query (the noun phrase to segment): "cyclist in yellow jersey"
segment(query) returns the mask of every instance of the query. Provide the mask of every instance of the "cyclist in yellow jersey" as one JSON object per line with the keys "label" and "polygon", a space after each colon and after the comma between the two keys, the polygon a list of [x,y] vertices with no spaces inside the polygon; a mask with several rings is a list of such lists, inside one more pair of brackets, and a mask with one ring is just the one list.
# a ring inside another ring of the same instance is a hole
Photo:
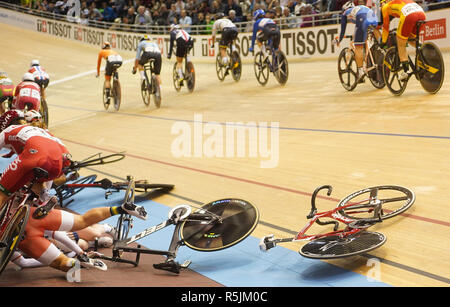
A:
{"label": "cyclist in yellow jersey", "polygon": [[[397,45],[399,56],[403,69],[399,76],[399,80],[403,81],[409,77],[407,72],[409,68],[408,55],[406,49],[406,47],[408,40],[416,37],[417,33],[416,23],[420,20],[426,20],[425,14],[422,8],[412,0],[392,0],[384,3],[381,8],[383,24],[382,39],[383,46],[387,42],[389,31],[390,17],[400,18],[397,30]],[[415,41],[410,41],[411,45],[415,45]]]}

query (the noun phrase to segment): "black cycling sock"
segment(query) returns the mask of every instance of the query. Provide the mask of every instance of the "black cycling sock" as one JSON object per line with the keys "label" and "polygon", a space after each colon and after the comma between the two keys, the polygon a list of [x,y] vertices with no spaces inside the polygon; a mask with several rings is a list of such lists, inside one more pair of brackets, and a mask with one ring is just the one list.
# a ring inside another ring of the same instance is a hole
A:
{"label": "black cycling sock", "polygon": [[409,67],[409,63],[408,61],[404,61],[403,63],[402,61],[402,67],[405,73],[406,72],[407,72]]}

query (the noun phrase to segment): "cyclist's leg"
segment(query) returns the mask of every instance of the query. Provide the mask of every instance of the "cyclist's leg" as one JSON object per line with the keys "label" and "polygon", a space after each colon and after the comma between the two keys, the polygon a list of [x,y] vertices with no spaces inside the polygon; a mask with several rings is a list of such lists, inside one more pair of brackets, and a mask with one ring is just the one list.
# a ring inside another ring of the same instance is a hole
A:
{"label": "cyclist's leg", "polygon": [[181,37],[177,39],[177,43],[176,54],[175,52],[177,62],[176,67],[179,78],[179,81],[182,81],[184,79],[183,70],[183,60],[187,53],[187,49],[188,47],[187,42]]}
{"label": "cyclist's leg", "polygon": [[105,70],[105,78],[104,85],[108,92],[108,97],[109,95],[109,91],[111,87],[111,82],[110,82],[113,71],[113,67],[111,63],[112,62],[107,61],[106,63]]}
{"label": "cyclist's leg", "polygon": [[360,81],[364,75],[363,67],[364,53],[364,46],[366,42],[368,25],[366,21],[366,14],[358,14],[356,20],[354,38],[353,42],[355,49],[355,59],[358,69],[358,73],[357,80]]}
{"label": "cyclist's leg", "polygon": [[225,28],[222,32],[220,41],[219,42],[219,48],[221,56],[222,63],[224,66],[228,65],[228,59],[229,61],[227,54],[227,47],[230,41],[230,30],[229,28]]}
{"label": "cyclist's leg", "polygon": [[[157,84],[160,88],[162,83],[160,76],[161,69],[162,65],[162,58],[160,53],[152,53],[152,58],[154,58],[155,59],[154,64],[154,72],[156,77],[157,83]],[[178,61],[178,56],[177,59]]]}
{"label": "cyclist's leg", "polygon": [[150,57],[149,52],[143,52],[139,60],[135,60],[135,68],[136,66],[138,70],[140,75],[141,81],[145,80],[145,78],[144,65],[149,62]]}

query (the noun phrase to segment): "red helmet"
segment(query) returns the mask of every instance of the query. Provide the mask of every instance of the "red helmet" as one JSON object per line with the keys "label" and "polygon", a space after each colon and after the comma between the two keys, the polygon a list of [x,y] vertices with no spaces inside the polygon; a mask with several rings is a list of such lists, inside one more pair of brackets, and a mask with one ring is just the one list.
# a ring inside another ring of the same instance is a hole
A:
{"label": "red helmet", "polygon": [[6,112],[0,116],[0,132],[4,130],[11,125],[12,122],[17,119],[24,119],[24,114],[22,111],[18,110],[11,110]]}

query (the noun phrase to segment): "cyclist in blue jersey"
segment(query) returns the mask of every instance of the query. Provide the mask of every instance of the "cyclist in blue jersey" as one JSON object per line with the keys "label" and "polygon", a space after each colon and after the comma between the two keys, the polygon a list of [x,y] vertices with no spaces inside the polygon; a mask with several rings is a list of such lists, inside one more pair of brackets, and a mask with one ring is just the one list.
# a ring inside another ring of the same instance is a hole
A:
{"label": "cyclist in blue jersey", "polygon": [[135,62],[133,67],[132,74],[135,74],[137,69],[139,70],[143,87],[145,87],[144,78],[145,80],[144,67],[142,67],[152,59],[154,59],[154,71],[157,80],[157,84],[160,88],[161,84],[160,74],[162,63],[161,52],[157,44],[151,41],[149,35],[144,35],[141,39],[137,47]]}
{"label": "cyclist in blue jersey", "polygon": [[[363,5],[354,6],[353,1],[347,1],[342,8],[343,12],[341,20],[341,30],[339,39],[335,41],[338,47],[344,37],[346,29],[347,23],[350,22],[355,24],[355,30],[353,38],[353,43],[355,47],[355,58],[358,69],[358,73],[357,80],[359,83],[364,82],[363,78],[365,74],[363,67],[364,49],[367,37],[367,31],[370,26],[376,27],[378,24],[378,20],[373,10]],[[378,40],[382,36],[376,28],[374,31],[375,36]]]}
{"label": "cyclist in blue jersey", "polygon": [[262,43],[265,41],[269,41],[269,45],[271,42],[275,51],[279,50],[280,40],[281,36],[279,28],[273,20],[269,18],[265,18],[265,13],[263,9],[258,9],[253,13],[253,17],[255,21],[253,28],[252,42],[249,51],[253,52],[256,39],[259,47],[260,47],[263,54],[264,58],[267,58],[266,50]]}

